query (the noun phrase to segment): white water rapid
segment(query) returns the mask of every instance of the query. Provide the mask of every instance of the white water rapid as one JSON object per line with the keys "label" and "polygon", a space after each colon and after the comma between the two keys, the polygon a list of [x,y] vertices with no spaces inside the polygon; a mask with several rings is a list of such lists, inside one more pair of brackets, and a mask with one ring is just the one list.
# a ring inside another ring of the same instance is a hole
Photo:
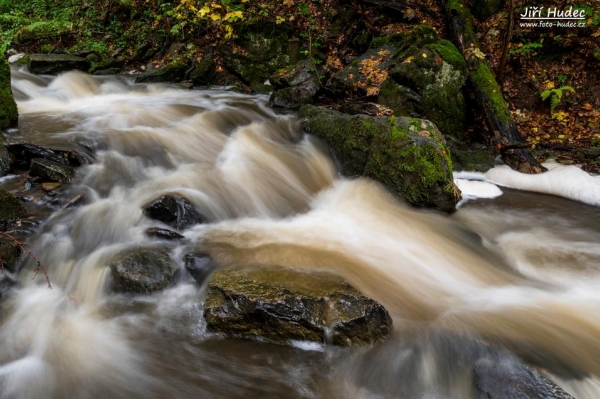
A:
{"label": "white water rapid", "polygon": [[[518,179],[499,168],[476,178],[487,182],[461,182],[461,188],[472,191],[470,199],[452,217],[408,208],[375,181],[342,179],[324,144],[302,133],[295,115],[276,113],[266,105],[266,98],[223,91],[186,90],[167,85],[134,85],[123,77],[93,77],[73,71],[51,79],[13,70],[12,82],[20,113],[20,130],[7,133],[9,141],[26,140],[41,145],[94,149],[95,161],[78,169],[73,188],[85,198],[81,206],[55,210],[28,241],[48,271],[53,289],[48,289],[42,276],[32,277],[33,266],[19,274],[20,289],[0,307],[0,399],[73,398],[475,398],[469,372],[456,361],[475,350],[473,342],[483,341],[507,348],[544,369],[560,385],[579,399],[600,398],[600,210],[597,178],[576,170]],[[202,316],[203,289],[188,278],[161,293],[133,298],[112,293],[106,287],[109,259],[123,249],[150,243],[144,230],[158,224],[143,216],[142,205],[169,192],[184,195],[211,222],[185,231],[186,241],[171,248],[175,260],[194,247],[206,250],[223,266],[256,263],[331,270],[345,277],[353,286],[385,305],[393,317],[395,332],[385,343],[375,348],[346,349],[300,344],[293,346],[226,338],[206,332]],[[499,187],[489,183],[562,195],[567,184],[573,200]]]}

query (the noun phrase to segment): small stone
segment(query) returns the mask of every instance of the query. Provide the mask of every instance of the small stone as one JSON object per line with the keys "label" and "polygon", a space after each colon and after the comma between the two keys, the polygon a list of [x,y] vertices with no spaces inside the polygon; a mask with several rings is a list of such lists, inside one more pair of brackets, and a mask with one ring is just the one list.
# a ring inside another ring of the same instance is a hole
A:
{"label": "small stone", "polygon": [[184,236],[170,230],[156,227],[146,229],[146,235],[153,238],[158,238],[172,241],[173,240],[179,240],[185,238]]}
{"label": "small stone", "polygon": [[165,195],[147,204],[143,208],[143,213],[148,217],[152,219],[158,220],[179,230],[183,230],[195,224],[202,223],[206,221],[204,217],[196,211],[190,202],[186,199],[182,197],[175,197],[171,195]]}
{"label": "small stone", "polygon": [[50,192],[56,190],[61,187],[61,183],[53,182],[51,183],[42,183],[42,189],[47,192]]}

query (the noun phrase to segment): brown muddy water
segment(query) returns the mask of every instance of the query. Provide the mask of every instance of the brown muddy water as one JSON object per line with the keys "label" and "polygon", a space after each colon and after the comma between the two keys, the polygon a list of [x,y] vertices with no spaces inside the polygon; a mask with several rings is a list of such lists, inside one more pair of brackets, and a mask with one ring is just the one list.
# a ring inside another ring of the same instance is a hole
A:
{"label": "brown muddy water", "polygon": [[[85,194],[83,206],[52,210],[47,220],[37,227],[28,242],[48,269],[53,288],[48,290],[42,277],[25,270],[18,277],[22,287],[0,309],[0,398],[475,398],[470,361],[482,341],[507,348],[541,367],[553,380],[580,399],[600,397],[600,208],[553,196],[503,188],[501,197],[468,201],[452,217],[409,209],[374,181],[341,179],[325,145],[301,132],[296,116],[277,114],[267,106],[267,98],[216,90],[185,90],[169,85],[134,85],[126,78],[110,77],[100,78],[72,72],[54,78],[36,77],[22,71],[13,71],[13,89],[20,111],[20,128],[7,133],[8,141],[28,140],[37,144],[94,152],[94,162],[79,169],[72,189]],[[171,248],[174,260],[201,246],[223,265],[268,264],[332,270],[344,276],[352,285],[385,305],[393,317],[395,332],[385,343],[365,348],[337,348],[324,344],[293,342],[288,345],[229,338],[207,332],[202,317],[205,290],[187,277],[163,293],[132,298],[111,293],[106,286],[109,259],[125,248],[151,243],[143,231],[156,224],[142,215],[142,205],[166,193],[178,193],[189,199],[211,222],[186,230],[186,241]],[[7,176],[1,182],[7,185],[19,177]],[[544,184],[563,185],[560,177]]]}

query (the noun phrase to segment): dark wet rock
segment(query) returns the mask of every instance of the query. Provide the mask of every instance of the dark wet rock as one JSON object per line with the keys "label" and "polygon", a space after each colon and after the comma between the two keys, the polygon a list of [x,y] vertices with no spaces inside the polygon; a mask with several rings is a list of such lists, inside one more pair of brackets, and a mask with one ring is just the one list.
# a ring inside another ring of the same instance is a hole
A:
{"label": "dark wet rock", "polygon": [[146,235],[150,237],[155,238],[163,239],[171,241],[175,240],[179,240],[185,238],[184,236],[176,232],[166,229],[155,227],[146,229]]}
{"label": "dark wet rock", "polygon": [[216,76],[216,65],[213,61],[209,60],[201,60],[190,69],[186,74],[186,79],[190,80],[194,86],[207,86],[213,84]]}
{"label": "dark wet rock", "polygon": [[64,183],[72,180],[74,173],[73,169],[69,166],[64,164],[41,158],[31,159],[29,172],[30,176],[41,178],[43,181],[58,182]]}
{"label": "dark wet rock", "polygon": [[275,90],[271,97],[272,106],[291,109],[296,109],[305,104],[312,104],[316,95],[321,87],[319,81],[319,77],[324,72],[317,73],[316,67],[311,60],[305,60],[298,63],[295,67],[284,69],[269,78],[271,84]]}
{"label": "dark wet rock", "polygon": [[125,63],[123,60],[121,60],[112,57],[99,62],[93,62],[91,67],[88,72],[89,73],[94,75],[98,75],[119,74]]}
{"label": "dark wet rock", "polygon": [[148,217],[152,219],[158,220],[179,230],[183,230],[193,225],[205,222],[207,220],[194,209],[193,205],[186,199],[182,197],[176,197],[169,195],[165,195],[147,204],[143,208],[143,213]]}
{"label": "dark wet rock", "polygon": [[22,204],[21,201],[5,189],[0,186],[0,231],[5,229],[6,227],[20,218],[27,216],[28,212]]}
{"label": "dark wet rock", "polygon": [[567,393],[551,381],[543,376],[534,368],[526,364],[513,355],[505,353],[495,353],[480,359],[476,362],[474,368],[476,385],[480,392],[480,399],[575,399]]}
{"label": "dark wet rock", "polygon": [[272,94],[270,100],[274,108],[278,108],[297,109],[303,105],[309,104],[313,104],[313,94],[305,88],[301,87],[289,87],[277,91]]}
{"label": "dark wet rock", "polygon": [[90,63],[87,59],[67,54],[29,54],[28,67],[29,71],[34,74],[44,74],[55,75],[64,72],[73,70],[88,71],[90,67]]}
{"label": "dark wet rock", "polygon": [[27,142],[19,142],[21,143],[7,144],[6,148],[14,157],[14,163],[13,167],[27,170],[30,166],[31,159],[43,158],[59,163],[67,165],[69,161],[54,151],[50,149]]}
{"label": "dark wet rock", "polygon": [[187,64],[182,62],[174,62],[158,69],[147,72],[139,76],[135,79],[135,83],[179,83],[185,79],[186,72],[189,68]]}
{"label": "dark wet rock", "polygon": [[0,129],[4,129],[9,127],[13,127],[17,125],[18,117],[18,113],[16,103],[12,95],[10,75],[10,68],[6,59],[2,56],[0,60]]}
{"label": "dark wet rock", "polygon": [[156,248],[142,248],[128,251],[124,254],[122,254],[114,261],[109,266],[111,270],[111,287],[113,291],[123,293],[147,294],[164,289],[174,282],[177,269],[177,267],[165,250]]}
{"label": "dark wet rock", "polygon": [[[20,261],[22,252],[21,248],[15,242],[4,237],[0,237],[0,260],[3,264],[5,269],[13,273],[17,271],[17,267]],[[2,273],[0,270],[0,276]]]}
{"label": "dark wet rock", "polygon": [[372,117],[364,115],[349,115],[323,108],[311,106],[305,106],[300,109],[300,115],[303,119],[302,125],[305,130],[323,139],[330,145],[341,164],[343,173],[350,177],[365,176],[378,180],[410,204],[417,207],[432,208],[447,212],[453,212],[457,203],[460,199],[460,192],[453,182],[452,164],[445,141],[435,125],[429,121],[407,117]]}
{"label": "dark wet rock", "polygon": [[346,346],[368,344],[383,340],[392,329],[392,321],[384,307],[371,299],[365,297],[337,276],[326,273],[310,273],[282,267],[243,267],[245,268],[219,270],[213,273],[209,281],[209,289],[205,304],[205,317],[209,331],[252,337],[261,337],[277,341],[300,340],[324,342],[329,338],[334,345]]}
{"label": "dark wet rock", "polygon": [[206,279],[217,267],[217,265],[209,255],[202,253],[189,253],[184,256],[184,263],[186,269],[199,285],[203,285]]}

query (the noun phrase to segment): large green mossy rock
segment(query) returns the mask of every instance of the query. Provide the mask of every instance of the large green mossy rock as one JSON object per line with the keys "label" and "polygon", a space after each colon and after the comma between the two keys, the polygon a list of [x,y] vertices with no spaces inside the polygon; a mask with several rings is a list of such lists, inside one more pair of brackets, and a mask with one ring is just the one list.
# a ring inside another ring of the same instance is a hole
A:
{"label": "large green mossy rock", "polygon": [[[0,129],[16,126],[18,119],[17,105],[12,94],[10,75],[10,68],[8,62],[4,57],[0,57]],[[3,149],[3,138],[0,138],[0,149]]]}
{"label": "large green mossy rock", "polygon": [[462,90],[468,76],[466,64],[461,54],[451,42],[439,38],[431,26],[421,25],[408,32],[374,39],[368,51],[332,77],[330,86],[331,90],[339,96],[352,95],[373,95],[377,102],[394,110],[396,116],[409,116],[423,118],[434,122],[442,133],[460,138],[464,136],[464,127],[466,116],[465,102]]}
{"label": "large green mossy rock", "polygon": [[277,71],[290,65],[296,55],[291,53],[295,48],[289,44],[290,37],[285,27],[278,25],[249,25],[244,27],[235,40],[235,46],[223,49],[224,54],[223,65],[231,72],[240,78],[243,82],[251,87],[262,84]]}
{"label": "large green mossy rock", "polygon": [[310,273],[293,269],[273,266],[269,267],[250,267],[220,270],[212,274],[208,284],[209,288],[205,304],[205,318],[210,331],[250,337],[259,337],[279,341],[297,340],[323,342],[329,341],[335,345],[346,346],[370,344],[384,339],[392,330],[392,322],[388,313],[382,305],[364,296],[338,276],[326,273]]}
{"label": "large green mossy rock", "polygon": [[300,109],[300,115],[303,119],[303,129],[323,139],[330,145],[341,164],[343,174],[351,177],[364,176],[378,180],[413,206],[437,209],[446,212],[453,212],[457,203],[460,199],[460,192],[453,182],[452,165],[448,149],[442,136],[434,124],[426,120],[408,117],[375,117],[363,115],[349,115],[328,109],[311,106],[305,106]]}
{"label": "large green mossy rock", "polygon": [[12,223],[19,219],[28,215],[28,212],[22,204],[21,201],[5,189],[0,186],[0,230],[2,230]]}

